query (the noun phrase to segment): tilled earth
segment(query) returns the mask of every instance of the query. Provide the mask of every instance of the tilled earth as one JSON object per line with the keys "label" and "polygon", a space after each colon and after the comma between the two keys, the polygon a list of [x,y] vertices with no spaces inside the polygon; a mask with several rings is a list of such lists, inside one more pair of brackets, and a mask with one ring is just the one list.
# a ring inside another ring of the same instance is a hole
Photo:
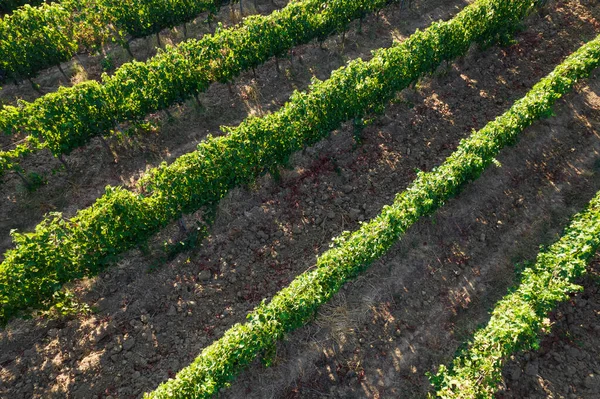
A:
{"label": "tilled earth", "polygon": [[508,362],[504,370],[504,378],[505,384],[496,397],[501,398],[563,398],[598,397],[600,390],[600,320],[600,257],[597,256],[590,268],[589,274],[577,281],[584,288],[568,301],[560,305],[550,316],[552,327],[551,334],[543,338],[538,351],[517,355]]}
{"label": "tilled earth", "polygon": [[[551,2],[540,12],[530,17],[510,47],[473,48],[467,55],[404,92],[356,138],[351,125],[334,132],[328,139],[296,155],[278,180],[267,175],[254,185],[233,190],[220,205],[208,238],[198,248],[181,253],[172,262],[156,262],[156,254],[162,242],[182,239],[176,224],[154,237],[150,254],[132,249],[102,275],[72,284],[70,289],[93,310],[90,314],[56,319],[15,320],[0,332],[0,398],[138,398],[191,362],[200,351],[265,298],[269,298],[299,274],[314,265],[316,256],[329,248],[330,239],[375,215],[415,178],[417,169],[429,170],[449,156],[462,139],[505,110],[582,43],[600,34],[600,6],[595,2],[570,0]],[[597,73],[557,104],[556,115],[526,130],[518,144],[501,152],[500,167],[491,168],[433,216],[416,223],[392,250],[326,305],[311,324],[289,335],[278,348],[275,366],[266,369],[258,361],[221,393],[224,398],[371,398],[424,397],[431,389],[425,373],[451,361],[454,352],[488,317],[488,311],[513,283],[515,263],[533,260],[540,246],[554,241],[573,214],[581,210],[600,187],[599,167],[600,84]],[[7,200],[1,205],[2,249],[9,248],[8,229],[31,230],[49,209],[70,213],[93,202],[108,183],[133,187],[140,171],[191,150],[209,132],[215,133],[219,124],[236,124],[247,115],[275,111],[295,89],[304,90],[314,75],[321,79],[351,58],[368,58],[371,50],[388,45],[439,18],[447,19],[467,3],[460,1],[415,1],[410,10],[394,6],[364,21],[362,34],[353,26],[343,42],[341,36],[328,39],[323,50],[313,44],[295,48],[294,61],[280,60],[281,72],[277,73],[274,60],[237,80],[232,96],[226,86],[214,85],[202,98],[207,110],[202,112],[190,104],[174,109],[175,121],[164,121],[155,133],[110,142],[118,163],[96,142],[69,157],[71,172],[60,171],[35,193],[27,193],[14,177],[0,187]],[[554,333],[543,340],[541,352],[516,355],[506,367],[505,383],[497,397],[599,397],[597,262],[583,281],[585,290],[553,313]],[[59,163],[41,155],[27,161],[33,170],[48,171]]]}

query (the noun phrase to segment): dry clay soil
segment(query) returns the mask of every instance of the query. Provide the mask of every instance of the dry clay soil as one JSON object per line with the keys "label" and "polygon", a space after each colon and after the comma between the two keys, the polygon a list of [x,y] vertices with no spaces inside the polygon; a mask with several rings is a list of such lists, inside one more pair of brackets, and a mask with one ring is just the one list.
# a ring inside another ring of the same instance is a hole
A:
{"label": "dry clay soil", "polygon": [[[152,240],[150,254],[133,249],[97,277],[76,282],[69,287],[93,312],[70,317],[15,320],[0,331],[0,398],[137,398],[188,365],[196,355],[234,323],[243,321],[248,311],[315,264],[316,256],[327,249],[332,238],[373,217],[415,178],[415,170],[431,170],[453,152],[460,140],[501,113],[575,49],[600,33],[600,6],[595,1],[553,1],[528,19],[511,46],[476,49],[404,91],[355,138],[352,126],[343,127],[318,144],[295,155],[278,180],[267,175],[251,186],[234,189],[221,203],[209,236],[198,246],[165,263],[155,261],[162,242],[182,239],[175,223]],[[451,361],[456,349],[489,319],[488,312],[514,282],[515,263],[534,260],[540,245],[552,244],[573,214],[581,210],[600,187],[600,73],[596,73],[558,103],[555,115],[524,131],[518,144],[501,151],[499,166],[491,168],[433,216],[416,223],[389,252],[360,277],[344,287],[310,324],[290,334],[277,348],[274,367],[265,368],[258,360],[219,395],[223,398],[423,398],[431,389],[425,373]],[[153,132],[110,142],[113,156],[96,141],[67,158],[71,171],[50,172],[61,164],[44,154],[28,159],[26,167],[48,174],[48,183],[33,193],[26,192],[15,177],[5,178],[0,191],[0,248],[10,248],[9,229],[31,230],[47,211],[61,211],[68,215],[92,203],[109,183],[131,187],[144,169],[189,151],[208,133],[218,134],[219,124],[237,125],[245,116],[275,111],[295,89],[306,90],[312,75],[324,80],[332,70],[357,57],[368,59],[372,49],[387,46],[438,19],[448,19],[467,4],[462,1],[415,0],[410,10],[392,6],[364,21],[361,34],[354,24],[344,38],[334,35],[321,47],[312,44],[295,48],[293,60],[280,60],[280,73],[273,60],[236,80],[232,95],[224,85],[214,85],[202,97],[204,111],[191,103],[171,109],[174,120],[151,116],[160,126]],[[600,333],[599,258],[592,263],[589,274],[581,281],[584,289],[550,315],[554,327],[537,352],[519,354],[508,361],[498,398],[600,398]],[[61,79],[49,70],[43,76],[49,83]],[[258,2],[261,13],[272,9],[271,2]],[[191,226],[199,215],[189,215],[185,221]]]}

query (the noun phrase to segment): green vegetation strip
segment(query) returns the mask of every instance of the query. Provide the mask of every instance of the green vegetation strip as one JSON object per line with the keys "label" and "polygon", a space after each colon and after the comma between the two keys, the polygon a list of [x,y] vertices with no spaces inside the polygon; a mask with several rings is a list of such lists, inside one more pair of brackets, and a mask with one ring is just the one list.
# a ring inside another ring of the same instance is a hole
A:
{"label": "green vegetation strip", "polygon": [[[346,121],[379,109],[400,90],[407,87],[425,73],[433,71],[443,60],[449,60],[465,53],[474,41],[485,42],[505,34],[516,26],[533,6],[533,2],[497,0],[478,0],[447,22],[434,23],[426,31],[418,31],[404,42],[375,53],[371,61],[356,60],[332,73],[331,78],[323,82],[315,81],[307,93],[296,92],[280,111],[262,118],[249,118],[224,136],[203,141],[196,151],[178,158],[172,165],[156,168],[142,180],[144,194],[136,194],[121,188],[111,188],[89,208],[79,211],[75,217],[67,220],[60,214],[52,214],[36,227],[35,232],[22,234],[12,233],[16,248],[6,252],[4,261],[0,266],[0,321],[6,321],[24,309],[43,307],[63,283],[85,276],[93,275],[120,253],[137,245],[183,214],[214,206],[231,188],[250,182],[283,164],[292,153],[317,142]],[[256,44],[270,46],[266,36]]]}
{"label": "green vegetation strip", "polygon": [[260,65],[274,56],[282,56],[293,47],[316,39],[323,40],[333,32],[345,30],[350,22],[400,0],[303,0],[290,2],[286,7],[267,16],[251,16],[238,26],[228,29],[219,30],[213,35],[207,35],[199,40],[189,40],[174,47],[168,48],[146,62],[133,62],[123,65],[111,76],[104,75],[101,83],[89,81],[45,95],[31,103],[22,101],[18,107],[6,106],[0,113],[0,129],[7,133],[25,132],[35,138],[30,144],[8,152],[0,152],[0,174],[7,170],[1,167],[18,168],[18,158],[39,149],[47,148],[56,156],[69,154],[72,150],[85,144],[95,136],[109,134],[120,122],[140,120],[149,114],[190,98],[207,90],[212,82],[229,82],[242,72]]}
{"label": "green vegetation strip", "polygon": [[225,0],[202,0],[198,1],[176,0],[167,1],[159,0],[63,0],[59,2],[36,6],[26,5],[17,9],[0,19],[0,82],[9,79],[31,78],[44,69],[70,60],[76,53],[86,51],[94,52],[110,41],[117,42],[129,50],[127,34],[133,37],[143,37],[190,21],[203,12],[209,11],[214,14]]}
{"label": "green vegetation strip", "polygon": [[35,8],[27,5],[0,19],[0,82],[12,78],[16,81],[17,77],[26,78],[33,77],[38,71],[71,59],[79,48],[76,31],[77,24],[72,18],[72,14],[66,6],[56,3],[51,5],[45,3]]}
{"label": "green vegetation strip", "polygon": [[[335,240],[336,246],[318,257],[316,267],[298,276],[289,286],[277,293],[269,303],[264,302],[247,316],[248,320],[245,324],[237,324],[227,331],[222,338],[203,350],[193,363],[179,372],[176,377],[159,386],[157,390],[146,395],[145,399],[188,398],[204,398],[213,395],[258,355],[271,349],[276,341],[292,330],[303,325],[312,318],[318,308],[332,297],[344,283],[357,276],[392,246],[407,229],[421,217],[432,213],[458,192],[464,184],[478,177],[499,153],[500,149],[516,140],[518,134],[540,117],[551,115],[553,105],[562,95],[571,90],[576,81],[587,76],[600,62],[600,37],[578,50],[541,81],[522,99],[518,101],[504,114],[461,142],[457,150],[439,167],[428,173],[421,172],[409,188],[397,196],[393,204],[384,208],[381,214],[351,234],[344,234]],[[591,247],[597,246],[599,223],[592,230],[583,229],[573,235],[583,234],[585,254],[594,253]],[[559,297],[561,289],[571,287],[557,284],[541,294],[549,299]],[[567,250],[555,256],[568,256],[573,267],[581,268],[583,263],[576,261],[578,255]],[[562,274],[551,270],[545,276],[554,282],[553,273]],[[506,314],[503,319],[512,315]]]}
{"label": "green vegetation strip", "polygon": [[600,246],[600,192],[590,203],[585,211],[576,215],[560,240],[538,255],[536,262],[532,267],[525,270],[518,286],[509,294],[496,304],[489,322],[486,327],[476,332],[468,348],[463,350],[455,359],[449,369],[441,365],[437,375],[430,377],[436,389],[435,397],[448,398],[493,398],[502,377],[502,367],[510,355],[518,351],[539,348],[538,336],[543,326],[544,318],[558,303],[569,298],[569,294],[582,288],[574,284],[575,279],[585,273],[587,265]]}

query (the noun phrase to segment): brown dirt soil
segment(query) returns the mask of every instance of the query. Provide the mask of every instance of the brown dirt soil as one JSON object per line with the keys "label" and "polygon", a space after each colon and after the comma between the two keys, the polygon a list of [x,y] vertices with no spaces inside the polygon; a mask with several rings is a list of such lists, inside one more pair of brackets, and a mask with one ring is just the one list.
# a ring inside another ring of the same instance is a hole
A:
{"label": "brown dirt soil", "polygon": [[550,315],[552,326],[551,334],[542,338],[540,350],[516,355],[504,367],[504,385],[497,395],[498,399],[517,398],[521,399],[548,398],[563,398],[600,397],[600,324],[600,256],[596,256],[586,276],[576,282],[583,287],[582,291],[574,294],[570,300],[563,303]]}
{"label": "brown dirt soil", "polygon": [[[359,221],[372,218],[414,179],[416,168],[427,170],[442,162],[466,135],[506,109],[567,55],[600,32],[600,4],[569,0],[550,3],[542,13],[531,16],[511,47],[477,49],[406,91],[363,131],[360,142],[355,142],[351,125],[335,132],[326,140],[296,155],[279,180],[266,176],[252,186],[233,190],[219,207],[216,222],[201,246],[147,272],[156,259],[132,249],[116,265],[97,277],[70,285],[80,300],[94,308],[93,314],[57,319],[15,320],[0,332],[0,398],[136,398],[173,375],[264,298],[268,298],[313,264],[316,255],[326,250],[331,239],[343,231],[356,229]],[[600,85],[596,75],[558,103],[556,115],[526,130],[518,144],[501,152],[501,167],[490,169],[432,217],[418,222],[388,254],[346,287],[320,311],[313,323],[289,335],[278,347],[276,366],[266,369],[257,362],[220,395],[225,398],[424,397],[430,388],[424,373],[450,361],[458,346],[488,319],[487,312],[513,282],[515,262],[534,259],[539,245],[551,243],[572,216],[600,189],[599,165]],[[202,97],[207,109],[202,113],[190,103],[175,110],[175,121],[164,122],[156,132],[110,143],[119,160],[116,165],[98,141],[68,157],[73,170],[48,177],[48,184],[31,195],[13,178],[0,187],[7,200],[1,204],[2,250],[11,247],[6,231],[11,228],[30,230],[49,209],[70,213],[93,202],[107,183],[132,187],[142,170],[193,149],[197,142],[221,124],[234,125],[246,116],[276,110],[295,89],[305,90],[312,75],[322,79],[349,59],[369,56],[370,50],[388,45],[439,18],[448,18],[466,4],[461,1],[424,0],[415,2],[411,11],[394,6],[366,20],[363,35],[351,29],[342,48],[341,36],[329,39],[324,50],[312,45],[295,48],[295,63],[281,61],[284,72],[277,74],[273,61],[237,80],[233,97],[225,86],[215,85]],[[59,165],[47,155],[29,159],[31,168],[42,171]],[[154,248],[164,241],[180,239],[175,224],[154,238]],[[521,385],[507,385],[505,391],[534,396],[536,389],[526,382]],[[584,388],[592,383],[584,376],[595,372],[591,361],[582,371],[576,366]],[[575,397],[592,398],[593,391],[578,390]],[[588,303],[598,300],[595,290],[589,291]],[[599,335],[597,329],[585,335],[592,340]]]}

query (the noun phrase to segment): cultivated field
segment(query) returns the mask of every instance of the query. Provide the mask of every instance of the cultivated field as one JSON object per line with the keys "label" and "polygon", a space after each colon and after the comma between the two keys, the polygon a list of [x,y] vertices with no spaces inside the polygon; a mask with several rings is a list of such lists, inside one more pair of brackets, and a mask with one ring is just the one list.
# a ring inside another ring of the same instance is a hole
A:
{"label": "cultivated field", "polygon": [[[466,54],[445,62],[400,92],[382,109],[373,109],[333,130],[331,135],[292,154],[288,162],[253,181],[238,181],[213,208],[206,206],[168,220],[140,243],[109,257],[99,274],[68,282],[52,301],[22,306],[0,331],[0,398],[138,398],[154,390],[189,364],[206,348],[266,299],[270,300],[301,274],[320,270],[317,260],[344,231],[355,232],[380,213],[418,177],[442,164],[466,138],[506,111],[568,56],[600,34],[600,3],[583,0],[552,0],[530,12],[511,40],[471,46]],[[425,212],[385,254],[328,300],[306,324],[290,332],[274,347],[269,347],[226,387],[216,389],[221,398],[423,398],[436,393],[426,374],[450,364],[461,346],[490,319],[489,312],[518,280],[516,271],[534,263],[539,250],[557,241],[575,214],[582,212],[600,189],[600,71],[594,71],[554,104],[554,114],[525,128],[514,145],[502,149],[491,166],[431,215]],[[9,231],[32,232],[48,212],[62,212],[66,220],[99,199],[109,184],[149,196],[157,187],[137,185],[144,172],[193,151],[208,137],[226,136],[219,126],[237,127],[247,116],[264,117],[281,109],[295,90],[305,92],[314,78],[327,82],[333,71],[356,59],[372,60],[372,51],[399,43],[438,20],[449,21],[470,3],[462,0],[394,2],[351,23],[345,33],[332,33],[247,69],[229,83],[215,82],[197,96],[149,113],[143,123],[124,119],[104,141],[95,136],[59,160],[44,147],[19,161],[19,174],[37,187],[28,189],[14,169],[6,172],[0,184],[0,250],[4,253],[14,247]],[[496,398],[600,398],[600,259],[597,254],[578,283],[584,287],[548,315],[538,351],[518,352],[505,363]],[[18,105],[17,98],[28,101],[89,79],[98,81],[103,70],[110,74],[131,58],[123,47],[111,43],[98,55],[81,54],[62,65],[71,82],[56,68],[44,69],[29,81],[3,83],[0,99],[4,105]],[[161,46],[212,33],[218,21],[227,29],[242,20],[238,3],[222,5],[209,27],[206,12],[186,24],[186,38],[180,26],[160,32]],[[243,15],[268,15],[289,5],[281,0],[243,1]],[[156,35],[131,41],[130,50],[140,62],[156,55]],[[3,151],[10,149],[29,132],[0,135]],[[60,236],[48,240],[60,248]],[[9,289],[0,276],[0,291]]]}

